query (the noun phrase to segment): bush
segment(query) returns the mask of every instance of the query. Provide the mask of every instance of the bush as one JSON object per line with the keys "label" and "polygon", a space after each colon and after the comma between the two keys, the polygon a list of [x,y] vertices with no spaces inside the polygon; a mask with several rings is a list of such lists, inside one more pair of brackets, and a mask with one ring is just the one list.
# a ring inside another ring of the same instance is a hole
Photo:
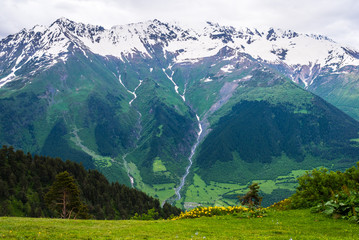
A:
{"label": "bush", "polygon": [[320,204],[312,209],[313,212],[321,212],[325,214],[334,218],[340,218],[347,219],[354,222],[359,223],[359,219],[358,215],[359,211],[359,192],[354,191],[350,191],[345,187],[344,190],[334,196],[331,200],[326,202],[324,205]]}
{"label": "bush", "polygon": [[357,163],[358,167],[354,167],[347,169],[344,173],[339,171],[335,172],[331,171],[325,168],[315,169],[310,172],[305,172],[307,173],[298,179],[299,186],[298,186],[295,194],[291,198],[293,208],[306,208],[315,206],[319,204],[323,205],[330,200],[337,194],[343,190],[343,188],[347,188],[351,191],[359,191],[359,162]]}
{"label": "bush", "polygon": [[174,220],[192,218],[209,217],[218,216],[231,215],[243,218],[261,217],[265,216],[266,210],[267,209],[262,208],[254,209],[250,209],[245,207],[239,206],[220,207],[214,206],[216,207],[198,207],[189,211],[182,213],[177,217],[171,219]]}
{"label": "bush", "polygon": [[147,214],[145,213],[141,215],[139,215],[138,213],[134,213],[136,214],[130,219],[133,220],[153,220],[158,219],[158,217],[159,213],[157,212],[156,212],[155,208],[154,208],[147,210]]}
{"label": "bush", "polygon": [[288,199],[285,199],[279,202],[275,203],[268,207],[269,208],[277,210],[287,210],[291,208],[292,202],[290,198],[286,198]]}

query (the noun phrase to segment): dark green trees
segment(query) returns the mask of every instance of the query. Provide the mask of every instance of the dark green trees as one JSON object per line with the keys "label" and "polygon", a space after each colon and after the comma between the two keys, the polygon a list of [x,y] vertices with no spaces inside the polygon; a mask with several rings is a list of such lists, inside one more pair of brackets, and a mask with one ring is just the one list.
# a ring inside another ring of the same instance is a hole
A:
{"label": "dark green trees", "polygon": [[57,174],[67,171],[72,176],[80,192],[80,199],[84,204],[80,205],[82,209],[74,209],[71,215],[71,219],[77,214],[76,218],[85,218],[89,217],[86,210],[88,207],[88,212],[91,218],[98,219],[129,219],[137,213],[141,215],[153,208],[159,213],[158,218],[168,218],[172,215],[179,215],[181,210],[167,203],[161,208],[159,200],[155,199],[136,189],[130,188],[117,182],[113,183],[108,182],[104,175],[96,170],[86,170],[82,165],[69,161],[63,161],[59,158],[54,158],[29,154],[25,154],[19,150],[15,151],[13,147],[9,147],[3,146],[0,150],[0,216],[48,217],[57,217],[62,213],[62,209],[55,210],[54,206],[47,205],[45,199],[45,194],[49,192],[51,187],[53,192]]}
{"label": "dark green trees", "polygon": [[242,205],[246,205],[250,208],[258,207],[261,205],[262,197],[260,197],[258,193],[259,191],[260,185],[259,187],[258,183],[253,183],[253,184],[249,186],[249,191],[246,195],[238,197]]}
{"label": "dark green trees", "polygon": [[70,217],[76,218],[79,213],[83,216],[86,216],[86,212],[87,207],[81,202],[80,197],[80,192],[78,187],[75,182],[73,177],[66,171],[56,174],[56,179],[45,196],[45,200],[48,206],[60,214],[61,218],[72,218]]}

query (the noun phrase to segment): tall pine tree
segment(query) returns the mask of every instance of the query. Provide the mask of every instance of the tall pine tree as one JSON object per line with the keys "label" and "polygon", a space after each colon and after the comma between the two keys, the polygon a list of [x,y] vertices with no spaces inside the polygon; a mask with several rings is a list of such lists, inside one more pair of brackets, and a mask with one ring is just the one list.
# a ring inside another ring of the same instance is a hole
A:
{"label": "tall pine tree", "polygon": [[74,216],[75,219],[78,214],[81,216],[86,216],[87,208],[80,200],[80,192],[78,187],[75,182],[73,177],[66,171],[56,174],[56,179],[45,196],[45,200],[49,207],[54,210],[60,214],[61,218],[71,218],[72,214],[76,214]]}

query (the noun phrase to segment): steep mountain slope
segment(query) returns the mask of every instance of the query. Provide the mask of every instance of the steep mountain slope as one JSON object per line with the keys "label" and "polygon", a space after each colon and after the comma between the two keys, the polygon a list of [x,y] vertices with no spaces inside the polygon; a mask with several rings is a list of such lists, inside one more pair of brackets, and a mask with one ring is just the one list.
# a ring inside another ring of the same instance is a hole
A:
{"label": "steep mountain slope", "polygon": [[[140,189],[169,202],[197,202],[205,198],[204,204],[212,204],[220,198],[220,204],[230,204],[234,197],[251,180],[275,181],[279,176],[293,174],[293,170],[307,169],[324,165],[337,169],[350,166],[357,160],[358,123],[337,109],[306,90],[314,92],[352,116],[357,118],[357,71],[359,60],[357,51],[344,47],[323,36],[299,34],[295,32],[270,29],[264,32],[256,29],[226,27],[208,22],[203,26],[189,28],[176,24],[163,23],[157,20],[108,28],[88,25],[61,18],[48,27],[37,26],[0,40],[0,143],[14,146],[32,152],[82,162],[87,168],[98,168],[110,181],[118,181]],[[294,186],[290,183],[283,187],[273,187],[284,196]],[[204,191],[198,190],[202,183]]]}
{"label": "steep mountain slope", "polygon": [[168,218],[172,215],[179,215],[181,210],[167,204],[161,207],[158,199],[154,199],[142,192],[117,183],[109,183],[105,176],[100,173],[96,170],[90,170],[86,171],[82,165],[69,161],[65,162],[58,158],[53,158],[35,155],[33,158],[30,154],[25,154],[20,150],[15,151],[10,147],[3,146],[0,150],[0,216],[40,217],[57,218],[60,214],[47,205],[45,199],[45,195],[49,190],[56,178],[57,174],[67,171],[70,175],[74,177],[75,182],[79,189],[81,201],[87,207],[88,215],[76,216],[80,218],[88,217],[96,219],[128,219],[137,214],[141,215],[146,213],[153,208],[158,212],[158,218]]}
{"label": "steep mountain slope", "polygon": [[256,29],[226,27],[208,22],[204,25],[193,28],[187,28],[177,24],[163,23],[157,20],[134,24],[113,27],[109,30],[99,26],[87,25],[62,18],[56,21],[49,27],[37,26],[30,30],[24,30],[18,34],[12,35],[2,40],[0,57],[2,61],[1,72],[1,81],[3,85],[20,75],[21,69],[41,60],[45,61],[44,65],[51,66],[57,62],[66,60],[73,49],[81,50],[86,57],[87,50],[102,56],[112,56],[124,61],[135,56],[150,59],[156,58],[164,63],[164,59],[174,57],[174,62],[194,62],[201,58],[215,55],[219,50],[226,46],[234,49],[238,52],[244,52],[261,61],[282,68],[291,79],[306,86],[310,86],[323,69],[335,71],[347,65],[358,66],[359,52],[342,46],[324,36],[318,35],[299,34],[290,30],[271,29],[264,31]]}
{"label": "steep mountain slope", "polygon": [[[289,196],[295,184],[295,179],[303,170],[325,165],[334,169],[343,169],[352,163],[358,161],[358,147],[355,141],[358,135],[359,126],[358,122],[318,97],[301,88],[280,73],[276,70],[267,68],[265,64],[259,63],[244,53],[227,60],[231,49],[223,49],[220,53],[213,57],[204,58],[197,63],[207,71],[202,72],[191,65],[190,73],[198,71],[200,81],[193,87],[189,85],[187,89],[188,99],[192,100],[190,93],[195,91],[208,101],[197,103],[203,124],[209,126],[206,131],[208,135],[204,139],[197,152],[193,178],[186,186],[183,203],[220,204],[235,204],[238,195],[246,191],[247,184],[254,180],[261,183],[264,193],[277,196],[265,196],[269,201],[264,204]],[[229,65],[234,66],[229,73],[218,69],[227,69]],[[212,100],[213,92],[219,93]]]}
{"label": "steep mountain slope", "polygon": [[359,72],[358,66],[346,66],[336,71],[323,71],[318,75],[313,83],[308,88],[308,90],[318,95],[323,97],[324,99],[340,109],[357,120],[359,119],[359,105],[358,99],[359,95],[359,80],[358,76]]}

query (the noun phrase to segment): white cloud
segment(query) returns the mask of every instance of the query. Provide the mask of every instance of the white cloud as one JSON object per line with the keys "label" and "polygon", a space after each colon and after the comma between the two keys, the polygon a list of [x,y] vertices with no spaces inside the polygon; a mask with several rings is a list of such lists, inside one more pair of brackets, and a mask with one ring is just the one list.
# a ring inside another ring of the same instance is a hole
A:
{"label": "white cloud", "polygon": [[23,28],[30,28],[37,24],[48,25],[60,17],[66,17],[78,22],[102,25],[107,28],[116,25],[142,21],[157,18],[163,21],[202,22],[207,20],[227,25],[255,27],[260,28],[276,27],[293,30],[304,33],[316,33],[326,35],[338,42],[351,45],[359,49],[359,1],[355,0],[300,0],[212,0],[183,0],[179,1],[169,0],[110,0],[106,1],[100,0],[2,0],[0,12],[0,37],[2,38],[10,34],[18,32]]}

